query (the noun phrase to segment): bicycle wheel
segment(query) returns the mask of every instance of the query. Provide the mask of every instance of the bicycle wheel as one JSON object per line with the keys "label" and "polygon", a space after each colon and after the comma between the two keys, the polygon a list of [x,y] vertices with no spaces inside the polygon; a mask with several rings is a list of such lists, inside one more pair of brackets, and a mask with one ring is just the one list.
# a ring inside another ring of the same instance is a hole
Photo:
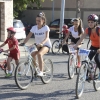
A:
{"label": "bicycle wheel", "polygon": [[86,62],[82,62],[81,69],[80,67],[79,72],[77,76],[76,85],[75,94],[76,92],[76,97],[79,98],[82,96],[84,89],[85,81],[86,79],[87,67],[88,66]]}
{"label": "bicycle wheel", "polygon": [[[11,67],[12,74],[14,74],[15,67],[14,63],[10,63],[10,67]],[[8,70],[7,65],[6,63],[4,71],[6,75],[8,72]]]}
{"label": "bicycle wheel", "polygon": [[49,59],[44,59],[44,70],[43,71],[44,75],[45,76],[41,77],[42,82],[45,84],[49,83],[52,79],[53,77],[53,64],[51,60]]}
{"label": "bicycle wheel", "polygon": [[99,69],[100,68],[96,67],[94,75],[93,85],[95,90],[96,91],[100,90],[100,80],[98,80],[99,73]]}
{"label": "bicycle wheel", "polygon": [[[8,71],[7,64],[4,66],[0,67],[0,76],[3,76],[8,73]],[[12,73],[13,75],[14,71],[15,67],[13,63],[10,64]]]}
{"label": "bicycle wheel", "polygon": [[75,66],[74,59],[74,55],[70,54],[69,56],[68,63],[68,75],[71,80],[74,76],[75,70],[76,69]]}
{"label": "bicycle wheel", "polygon": [[55,40],[52,45],[52,53],[54,54],[58,54],[62,52],[61,47],[60,43],[59,45],[59,40]]}
{"label": "bicycle wheel", "polygon": [[18,66],[16,67],[15,72],[15,81],[17,85],[20,89],[27,89],[31,82],[32,82],[33,78],[33,71],[31,66],[29,62],[23,62],[25,61],[21,62],[20,62]]}

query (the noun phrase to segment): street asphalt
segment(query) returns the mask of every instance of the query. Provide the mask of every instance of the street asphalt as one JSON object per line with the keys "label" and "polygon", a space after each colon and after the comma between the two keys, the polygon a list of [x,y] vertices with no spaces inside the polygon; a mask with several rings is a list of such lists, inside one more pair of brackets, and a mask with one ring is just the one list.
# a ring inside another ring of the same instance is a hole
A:
{"label": "street asphalt", "polygon": [[[43,84],[39,78],[35,79],[31,84],[26,90],[20,90],[15,83],[14,76],[13,77],[8,79],[3,76],[0,76],[0,100],[77,100],[75,94],[76,79],[77,75],[72,79],[69,79],[68,74],[67,65],[68,59],[68,55],[63,54],[55,55],[50,52],[50,53],[45,55],[44,58],[48,58],[52,60],[53,64],[53,80],[48,84]],[[85,87],[84,92],[82,96],[79,100],[100,100],[100,91],[98,91],[96,92],[93,87],[93,83],[92,80],[89,84],[89,82],[85,82]],[[25,59],[27,54],[26,55],[23,47],[20,47],[21,53],[21,60],[23,60]],[[32,38],[28,41],[27,45],[34,43],[34,39]],[[82,47],[85,48],[87,43],[88,39],[85,39]],[[51,39],[51,43],[52,42],[56,39]],[[8,47],[6,46],[3,48],[5,49]],[[4,56],[1,56],[1,60],[3,57]],[[2,43],[1,41],[0,44]]]}

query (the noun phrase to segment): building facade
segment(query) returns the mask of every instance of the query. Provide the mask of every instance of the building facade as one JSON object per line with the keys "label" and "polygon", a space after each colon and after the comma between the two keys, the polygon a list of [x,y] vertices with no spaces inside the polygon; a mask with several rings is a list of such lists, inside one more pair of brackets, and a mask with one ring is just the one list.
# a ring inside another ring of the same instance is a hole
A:
{"label": "building facade", "polygon": [[13,0],[0,0],[0,41],[5,41],[5,40],[7,37],[7,33],[6,29],[11,26],[13,26]]}
{"label": "building facade", "polygon": [[[80,0],[80,1],[77,5],[78,0],[65,0],[65,16],[63,17],[68,18],[74,18],[78,16],[79,18],[80,16],[83,21],[84,27],[87,27],[87,18],[89,14],[94,13],[100,15],[100,0],[90,1],[92,0]],[[61,2],[63,0],[55,0],[53,1],[49,0],[45,0],[45,2],[40,4],[42,4],[42,7],[39,9],[37,9],[35,4],[34,3],[34,7],[32,10],[30,7],[25,11],[24,11],[22,16],[22,20],[27,22],[30,23],[35,24],[35,19],[37,14],[42,11],[45,12],[47,19],[47,24],[48,24],[53,20],[59,18],[60,18]],[[77,13],[77,9],[78,5],[80,9],[80,13]]]}

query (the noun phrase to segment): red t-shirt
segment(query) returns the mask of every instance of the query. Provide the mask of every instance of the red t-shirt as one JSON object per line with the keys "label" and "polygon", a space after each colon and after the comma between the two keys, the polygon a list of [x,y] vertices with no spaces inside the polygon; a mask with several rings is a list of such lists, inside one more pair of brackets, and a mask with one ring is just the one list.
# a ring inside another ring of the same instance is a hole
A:
{"label": "red t-shirt", "polygon": [[8,42],[9,49],[12,48],[15,44],[16,48],[10,51],[10,53],[19,53],[20,52],[19,49],[18,44],[18,40],[15,38],[7,38],[9,39],[5,39],[7,40],[3,43],[7,44]]}
{"label": "red t-shirt", "polygon": [[66,30],[61,31],[64,32],[62,33],[66,35],[69,31],[67,28]]}

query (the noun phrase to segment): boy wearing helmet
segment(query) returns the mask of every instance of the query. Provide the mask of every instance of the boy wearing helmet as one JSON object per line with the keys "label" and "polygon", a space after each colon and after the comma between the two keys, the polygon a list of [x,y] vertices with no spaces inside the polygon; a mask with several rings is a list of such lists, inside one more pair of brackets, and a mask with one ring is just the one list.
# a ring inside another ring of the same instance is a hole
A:
{"label": "boy wearing helmet", "polygon": [[5,50],[2,51],[5,52],[10,52],[8,57],[7,62],[8,72],[5,77],[9,77],[12,76],[12,71],[11,70],[10,63],[12,60],[13,58],[15,61],[16,65],[18,65],[20,56],[20,52],[18,46],[18,41],[14,36],[16,32],[16,31],[13,27],[9,27],[8,29],[7,27],[8,36],[6,40],[3,44],[0,45],[0,47],[2,47],[7,44],[8,44],[9,49]]}
{"label": "boy wearing helmet", "polygon": [[[89,15],[87,21],[88,21],[88,25],[91,30],[91,33],[89,37],[90,37],[91,43],[90,50],[96,50],[97,52],[98,53],[92,52],[90,52],[89,56],[90,60],[92,60],[93,56],[96,63],[100,70],[100,54],[99,56],[100,50],[100,27],[99,30],[99,36],[96,31],[98,23],[98,16],[94,14],[90,14],[92,15]],[[88,27],[87,29],[86,27],[85,32],[80,39],[76,44],[74,47],[76,49],[78,45],[79,44],[80,44],[82,40],[86,37],[87,34],[89,34],[88,31]],[[99,75],[98,79],[100,80],[100,72]]]}

